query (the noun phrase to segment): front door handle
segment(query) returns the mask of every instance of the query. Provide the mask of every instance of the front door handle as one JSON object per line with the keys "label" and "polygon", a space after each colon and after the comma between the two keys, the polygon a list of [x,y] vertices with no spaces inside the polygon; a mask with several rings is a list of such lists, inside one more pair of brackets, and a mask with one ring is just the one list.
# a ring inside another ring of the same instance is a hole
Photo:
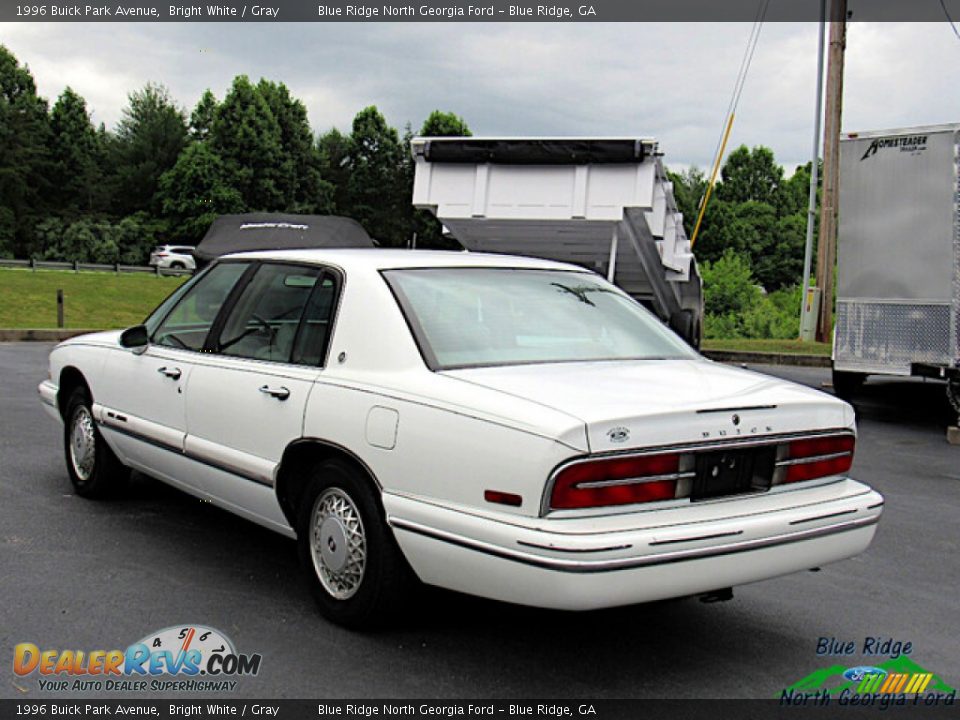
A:
{"label": "front door handle", "polygon": [[259,388],[260,392],[268,395],[282,401],[285,400],[290,396],[290,392],[288,388],[282,386],[278,388],[272,388],[267,385],[265,385]]}
{"label": "front door handle", "polygon": [[171,379],[177,380],[181,377],[182,373],[180,369],[175,367],[169,368],[165,366],[158,368],[158,372]]}

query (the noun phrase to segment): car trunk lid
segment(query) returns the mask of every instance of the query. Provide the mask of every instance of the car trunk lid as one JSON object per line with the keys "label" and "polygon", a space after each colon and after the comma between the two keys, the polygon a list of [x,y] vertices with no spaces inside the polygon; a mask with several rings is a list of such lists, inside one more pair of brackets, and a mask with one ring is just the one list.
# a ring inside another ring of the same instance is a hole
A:
{"label": "car trunk lid", "polygon": [[849,427],[854,421],[851,407],[827,394],[780,379],[700,359],[556,363],[450,370],[445,375],[571,414],[584,422],[592,453],[698,442],[708,442]]}

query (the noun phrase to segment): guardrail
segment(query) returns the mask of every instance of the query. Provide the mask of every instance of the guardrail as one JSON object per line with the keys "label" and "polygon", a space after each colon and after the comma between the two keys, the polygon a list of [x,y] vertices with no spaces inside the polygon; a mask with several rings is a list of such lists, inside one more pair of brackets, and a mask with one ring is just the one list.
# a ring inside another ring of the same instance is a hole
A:
{"label": "guardrail", "polygon": [[159,276],[180,276],[191,275],[195,271],[183,269],[162,268],[153,266],[138,266],[119,264],[106,264],[56,261],[34,260],[0,259],[0,267],[6,267],[36,270],[64,270],[76,272],[102,272],[153,274]]}

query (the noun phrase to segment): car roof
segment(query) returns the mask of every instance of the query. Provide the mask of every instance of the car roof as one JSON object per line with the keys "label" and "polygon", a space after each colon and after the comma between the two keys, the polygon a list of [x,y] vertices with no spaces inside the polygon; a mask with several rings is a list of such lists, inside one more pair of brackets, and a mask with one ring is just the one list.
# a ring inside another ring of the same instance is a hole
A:
{"label": "car roof", "polygon": [[376,271],[390,269],[446,267],[478,267],[528,269],[548,269],[587,272],[583,267],[547,260],[506,254],[478,253],[458,251],[392,249],[326,249],[322,248],[247,252],[225,255],[220,259],[244,259],[273,260],[334,265],[344,270]]}

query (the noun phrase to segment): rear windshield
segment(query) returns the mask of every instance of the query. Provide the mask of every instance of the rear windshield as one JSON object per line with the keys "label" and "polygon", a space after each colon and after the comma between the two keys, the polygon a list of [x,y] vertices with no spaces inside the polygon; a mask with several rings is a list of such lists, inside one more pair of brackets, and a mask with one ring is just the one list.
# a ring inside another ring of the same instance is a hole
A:
{"label": "rear windshield", "polygon": [[680,339],[664,327],[648,310],[598,276],[581,272],[498,268],[434,268],[384,271],[385,276],[399,302],[428,365],[435,370],[502,365],[557,362],[694,358],[698,356]]}

